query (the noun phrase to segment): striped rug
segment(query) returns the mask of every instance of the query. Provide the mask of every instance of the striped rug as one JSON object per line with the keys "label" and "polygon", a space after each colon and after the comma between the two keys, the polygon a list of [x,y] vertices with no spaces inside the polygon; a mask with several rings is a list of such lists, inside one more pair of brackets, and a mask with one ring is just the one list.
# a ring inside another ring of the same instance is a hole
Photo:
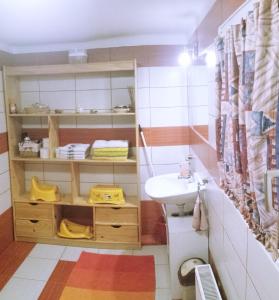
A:
{"label": "striped rug", "polygon": [[81,256],[72,271],[60,298],[60,300],[75,300],[77,299],[90,300],[155,300],[155,273],[154,256],[111,255],[82,252]]}

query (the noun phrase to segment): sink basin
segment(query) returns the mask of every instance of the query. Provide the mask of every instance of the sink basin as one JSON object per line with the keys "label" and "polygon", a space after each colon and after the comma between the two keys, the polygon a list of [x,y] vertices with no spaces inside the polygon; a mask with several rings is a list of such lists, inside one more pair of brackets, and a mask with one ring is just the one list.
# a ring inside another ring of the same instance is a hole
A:
{"label": "sink basin", "polygon": [[[153,200],[157,201],[163,204],[168,204],[185,205],[184,210],[189,211],[193,210],[197,195],[198,182],[202,183],[196,172],[191,179],[179,178],[179,173],[171,173],[152,177],[147,180],[145,184],[145,191],[148,196]],[[204,186],[201,186],[201,189],[204,189]]]}

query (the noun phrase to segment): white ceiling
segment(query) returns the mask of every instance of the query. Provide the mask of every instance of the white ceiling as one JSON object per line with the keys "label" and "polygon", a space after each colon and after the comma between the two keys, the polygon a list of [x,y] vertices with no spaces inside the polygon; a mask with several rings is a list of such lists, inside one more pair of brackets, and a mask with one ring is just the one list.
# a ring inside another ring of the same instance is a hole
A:
{"label": "white ceiling", "polygon": [[140,45],[156,45],[185,44],[216,0],[0,0],[0,49],[13,53],[22,53],[67,50],[80,48],[84,49],[108,47]]}

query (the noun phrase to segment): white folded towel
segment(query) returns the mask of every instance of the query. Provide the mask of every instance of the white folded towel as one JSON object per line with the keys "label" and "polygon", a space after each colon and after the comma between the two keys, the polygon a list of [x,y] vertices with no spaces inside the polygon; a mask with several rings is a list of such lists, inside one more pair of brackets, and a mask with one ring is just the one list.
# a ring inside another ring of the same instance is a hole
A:
{"label": "white folded towel", "polygon": [[96,140],[93,144],[92,148],[128,148],[128,140]]}

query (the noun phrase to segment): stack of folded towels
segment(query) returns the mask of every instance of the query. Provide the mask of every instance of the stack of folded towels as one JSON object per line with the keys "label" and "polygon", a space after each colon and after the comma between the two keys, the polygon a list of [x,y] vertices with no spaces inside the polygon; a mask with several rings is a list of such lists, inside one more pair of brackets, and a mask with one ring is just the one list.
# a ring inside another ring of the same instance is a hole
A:
{"label": "stack of folded towels", "polygon": [[129,142],[126,140],[96,140],[93,144],[91,150],[92,159],[97,160],[126,160],[128,156],[128,148]]}
{"label": "stack of folded towels", "polygon": [[56,158],[63,159],[72,159],[77,160],[84,159],[88,156],[90,147],[90,144],[69,144],[62,147],[57,147],[56,150]]}

